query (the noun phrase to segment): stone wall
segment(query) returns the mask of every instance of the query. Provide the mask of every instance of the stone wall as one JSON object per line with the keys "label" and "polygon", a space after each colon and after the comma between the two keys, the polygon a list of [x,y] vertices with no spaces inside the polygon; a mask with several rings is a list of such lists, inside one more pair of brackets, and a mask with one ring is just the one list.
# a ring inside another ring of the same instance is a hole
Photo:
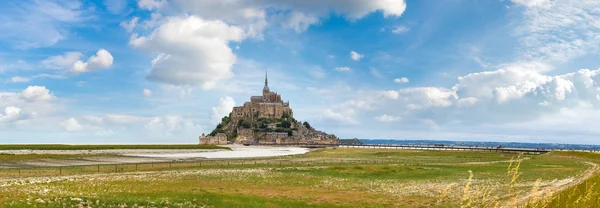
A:
{"label": "stone wall", "polygon": [[203,135],[199,137],[199,144],[204,145],[210,144],[215,145],[223,145],[228,144],[227,138],[226,134],[222,133],[219,133],[214,136],[207,136]]}

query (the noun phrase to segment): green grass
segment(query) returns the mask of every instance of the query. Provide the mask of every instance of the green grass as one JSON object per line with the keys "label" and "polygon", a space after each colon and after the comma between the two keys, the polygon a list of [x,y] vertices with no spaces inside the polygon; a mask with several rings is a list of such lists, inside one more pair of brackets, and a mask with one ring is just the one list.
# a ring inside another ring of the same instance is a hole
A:
{"label": "green grass", "polygon": [[229,149],[231,148],[214,145],[196,145],[192,144],[188,145],[183,144],[181,145],[121,145],[73,145],[51,144],[17,144],[13,145],[0,145],[0,150],[99,150],[108,149],[112,150],[117,149]]}
{"label": "green grass", "polygon": [[78,158],[89,157],[92,155],[80,154],[73,154],[71,155],[59,154],[13,154],[0,153],[0,164],[6,162],[13,162],[30,160],[47,159],[63,159]]}
{"label": "green grass", "polygon": [[[338,148],[313,151],[309,154],[269,158],[202,161],[202,166],[197,162],[146,164],[135,165],[119,165],[115,174],[115,165],[95,166],[63,167],[62,177],[57,177],[57,168],[51,168],[22,170],[20,178],[11,170],[0,170],[0,193],[0,207],[30,207],[35,205],[49,207],[71,207],[85,202],[93,207],[116,207],[120,205],[154,207],[371,207],[459,207],[466,202],[463,197],[464,186],[470,183],[469,196],[473,206],[492,203],[496,200],[511,201],[511,198],[497,198],[508,193],[527,194],[538,179],[546,183],[575,176],[590,167],[581,161],[600,161],[600,156],[574,153],[553,153],[542,155],[523,155],[519,170],[519,176],[513,188],[506,188],[512,176],[507,173],[509,164],[514,167],[509,161],[517,155],[504,153],[459,151],[426,151],[379,149],[350,149]],[[477,198],[484,193],[488,193],[493,200]],[[473,174],[472,182],[467,181],[470,169]],[[29,177],[36,175],[46,175],[49,177]]]}

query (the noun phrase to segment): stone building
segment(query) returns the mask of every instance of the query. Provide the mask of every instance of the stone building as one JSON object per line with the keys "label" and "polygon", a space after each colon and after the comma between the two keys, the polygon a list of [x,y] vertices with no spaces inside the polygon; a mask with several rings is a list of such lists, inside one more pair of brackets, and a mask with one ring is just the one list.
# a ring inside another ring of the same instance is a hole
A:
{"label": "stone building", "polygon": [[227,135],[223,133],[219,133],[214,136],[205,136],[203,133],[199,138],[199,144],[203,145],[206,144],[219,145],[223,145],[228,144],[227,137]]}
{"label": "stone building", "polygon": [[303,143],[310,144],[338,144],[338,139],[335,135],[316,130],[309,125],[298,121],[293,118],[293,112],[288,102],[284,102],[279,94],[270,90],[268,84],[268,79],[265,75],[264,86],[262,92],[262,96],[251,96],[250,101],[246,102],[241,106],[235,106],[229,116],[225,116],[217,127],[209,134],[215,136],[200,136],[200,144],[225,144],[229,141],[233,143],[248,144],[299,144]]}
{"label": "stone building", "polygon": [[241,106],[234,107],[231,115],[231,119],[235,124],[240,120],[253,121],[257,118],[280,118],[286,113],[290,118],[293,117],[293,113],[289,105],[289,102],[283,102],[280,95],[275,92],[271,92],[268,86],[268,79],[269,78],[265,77],[265,84],[263,88],[262,96],[253,96],[250,98],[250,102],[246,102]]}

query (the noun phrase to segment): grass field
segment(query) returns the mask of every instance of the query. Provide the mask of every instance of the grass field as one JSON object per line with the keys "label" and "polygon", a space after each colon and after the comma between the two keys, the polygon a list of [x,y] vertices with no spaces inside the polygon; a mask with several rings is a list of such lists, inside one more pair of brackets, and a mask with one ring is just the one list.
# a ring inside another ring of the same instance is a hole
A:
{"label": "grass field", "polygon": [[119,145],[73,145],[51,144],[37,144],[33,145],[25,144],[16,144],[12,145],[0,145],[0,150],[103,150],[110,149],[108,150],[123,149],[229,149],[228,147],[224,147],[215,145],[189,145],[185,144],[179,145]]}
{"label": "grass field", "polygon": [[[60,176],[56,175],[56,169],[42,169],[51,172],[44,174],[40,169],[24,170],[33,172],[25,176],[16,176],[14,170],[0,170],[0,207],[30,207],[34,206],[57,207],[81,206],[104,207],[331,207],[490,207],[498,206],[511,207],[517,206],[542,207],[541,202],[558,206],[566,197],[555,198],[572,190],[595,190],[591,193],[599,193],[598,185],[591,184],[574,186],[585,176],[597,174],[596,162],[600,162],[600,157],[591,154],[555,152],[543,155],[520,155],[490,152],[458,151],[429,151],[374,149],[346,149],[338,148],[314,151],[308,154],[273,158],[202,161],[198,162],[132,165],[76,167],[63,169]],[[594,175],[588,179],[589,183],[600,182],[600,177]],[[570,194],[573,201],[583,193]],[[45,176],[31,177],[36,175],[36,171]],[[570,185],[572,188],[559,192]]]}

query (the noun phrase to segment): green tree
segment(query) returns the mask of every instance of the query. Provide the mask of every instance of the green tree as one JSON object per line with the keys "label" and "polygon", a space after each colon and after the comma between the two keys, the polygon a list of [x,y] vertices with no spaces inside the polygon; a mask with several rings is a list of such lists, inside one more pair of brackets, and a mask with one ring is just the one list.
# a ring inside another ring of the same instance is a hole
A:
{"label": "green tree", "polygon": [[305,121],[303,124],[306,128],[311,129],[312,129],[311,125],[307,122]]}
{"label": "green tree", "polygon": [[239,120],[238,125],[239,126],[243,127],[244,128],[250,128],[252,127],[251,123],[242,119],[243,120]]}
{"label": "green tree", "polygon": [[291,122],[289,121],[283,121],[280,123],[276,125],[279,127],[286,128],[290,128],[291,126]]}
{"label": "green tree", "polygon": [[230,121],[231,120],[229,116],[224,116],[222,119],[221,124],[223,125],[227,125]]}

